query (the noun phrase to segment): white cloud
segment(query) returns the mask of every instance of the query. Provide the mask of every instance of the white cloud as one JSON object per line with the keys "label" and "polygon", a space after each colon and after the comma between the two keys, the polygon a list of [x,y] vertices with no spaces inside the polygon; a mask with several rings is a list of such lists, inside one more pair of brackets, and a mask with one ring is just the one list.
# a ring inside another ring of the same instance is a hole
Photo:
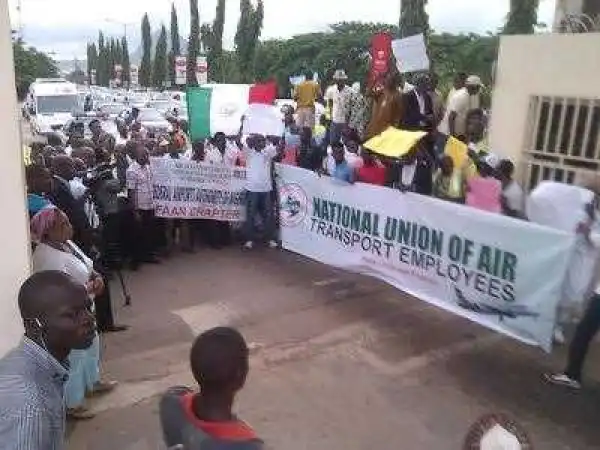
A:
{"label": "white cloud", "polygon": [[[85,52],[85,43],[101,29],[113,34],[122,34],[123,26],[107,22],[106,19],[128,23],[128,32],[135,40],[139,34],[141,16],[147,11],[154,27],[158,27],[162,21],[168,25],[171,4],[169,0],[128,1],[124,0],[22,0],[21,17],[26,40],[44,50],[57,52],[61,58],[71,58],[75,54],[81,57]],[[287,37],[300,33],[324,30],[328,24],[343,21],[354,21],[395,23],[399,15],[400,4],[399,0],[377,0],[375,4],[363,1],[331,0],[265,0],[265,16],[262,38]],[[429,0],[428,5],[431,26],[437,31],[483,33],[497,30],[502,24],[509,9],[509,0]],[[238,0],[227,0],[226,12],[225,42],[228,47],[232,47],[239,11]],[[189,25],[189,0],[175,0],[179,15],[182,34],[186,36]],[[202,22],[211,22],[214,16],[216,0],[204,0],[200,2],[200,17]],[[542,0],[540,8],[540,21],[550,24],[553,16],[555,0]],[[17,25],[16,0],[9,0],[13,24]],[[69,30],[78,31],[74,36]]]}

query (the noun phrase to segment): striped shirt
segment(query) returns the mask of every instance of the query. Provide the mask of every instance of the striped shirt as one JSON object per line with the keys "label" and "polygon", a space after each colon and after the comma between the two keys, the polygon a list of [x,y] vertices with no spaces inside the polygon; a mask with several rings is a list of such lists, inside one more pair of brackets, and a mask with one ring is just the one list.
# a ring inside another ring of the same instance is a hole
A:
{"label": "striped shirt", "polygon": [[0,447],[4,450],[62,450],[64,446],[65,422],[64,387],[69,371],[46,351],[25,336],[19,345],[0,360]]}
{"label": "striped shirt", "polygon": [[126,181],[127,189],[133,191],[135,196],[134,203],[136,210],[154,210],[153,197],[152,174],[149,164],[142,166],[138,163],[134,161],[128,168],[126,172]]}

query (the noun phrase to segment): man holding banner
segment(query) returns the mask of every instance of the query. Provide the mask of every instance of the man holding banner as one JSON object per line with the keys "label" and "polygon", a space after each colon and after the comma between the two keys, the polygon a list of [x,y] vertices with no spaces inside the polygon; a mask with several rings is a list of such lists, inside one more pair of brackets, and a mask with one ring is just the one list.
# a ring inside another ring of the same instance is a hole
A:
{"label": "man holding banner", "polygon": [[268,144],[264,135],[252,134],[246,138],[246,142],[243,148],[245,154],[246,164],[246,220],[244,230],[246,241],[243,247],[248,250],[252,249],[258,234],[256,223],[256,216],[259,216],[264,228],[264,233],[270,248],[277,248],[278,244],[275,238],[275,222],[272,190],[273,184],[271,165],[274,158],[278,156],[278,152],[275,146]]}

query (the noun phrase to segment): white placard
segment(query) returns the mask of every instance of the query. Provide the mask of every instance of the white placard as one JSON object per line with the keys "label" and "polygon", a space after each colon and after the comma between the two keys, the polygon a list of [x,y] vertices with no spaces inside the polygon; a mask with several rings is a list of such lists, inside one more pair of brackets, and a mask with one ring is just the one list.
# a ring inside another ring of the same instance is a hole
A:
{"label": "white placard", "polygon": [[401,39],[392,40],[392,50],[396,60],[398,69],[400,73],[405,73],[423,71],[429,70],[430,62],[427,53],[424,36],[423,34],[416,35]]}

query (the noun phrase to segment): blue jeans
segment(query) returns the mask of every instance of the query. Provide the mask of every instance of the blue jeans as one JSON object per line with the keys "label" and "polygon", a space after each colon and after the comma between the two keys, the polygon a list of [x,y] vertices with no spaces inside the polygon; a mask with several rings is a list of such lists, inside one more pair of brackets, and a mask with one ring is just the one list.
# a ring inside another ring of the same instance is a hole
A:
{"label": "blue jeans", "polygon": [[246,221],[244,227],[244,232],[245,236],[248,241],[253,241],[257,238],[258,234],[256,223],[256,216],[259,215],[264,229],[264,235],[267,240],[274,239],[275,226],[273,204],[272,192],[256,192],[246,191]]}

